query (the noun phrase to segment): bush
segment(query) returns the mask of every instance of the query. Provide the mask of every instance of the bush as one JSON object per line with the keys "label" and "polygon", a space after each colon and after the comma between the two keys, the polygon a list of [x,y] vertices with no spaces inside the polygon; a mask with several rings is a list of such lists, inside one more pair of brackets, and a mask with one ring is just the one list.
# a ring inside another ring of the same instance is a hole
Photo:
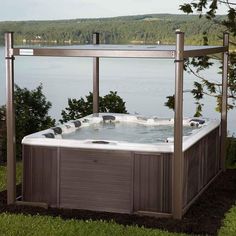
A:
{"label": "bush", "polygon": [[[45,96],[42,92],[43,87],[41,83],[37,88],[33,90],[29,90],[25,88],[21,89],[19,86],[15,85],[15,105],[16,127],[16,155],[17,159],[21,159],[21,142],[24,136],[50,127],[55,125],[55,120],[51,118],[48,114],[48,112],[51,107],[51,102],[47,101]],[[6,161],[6,130],[5,125],[2,125],[3,134],[1,143],[2,149],[2,161]],[[3,106],[0,108],[1,120],[5,120],[6,112],[6,108],[7,107]]]}
{"label": "bush", "polygon": [[230,168],[236,167],[236,138],[234,137],[228,137],[227,140],[227,148],[226,165],[229,169]]}
{"label": "bush", "polygon": [[[89,95],[85,96],[85,99],[81,97],[79,100],[69,98],[68,101],[68,108],[67,106],[64,111],[63,109],[61,113],[62,119],[59,120],[62,123],[66,122],[70,120],[75,120],[85,116],[93,113],[93,93],[90,92]],[[126,106],[125,108],[125,103],[121,97],[117,95],[117,92],[115,92],[109,91],[111,92],[103,97],[99,97],[99,112],[106,112],[123,113],[127,113]]]}

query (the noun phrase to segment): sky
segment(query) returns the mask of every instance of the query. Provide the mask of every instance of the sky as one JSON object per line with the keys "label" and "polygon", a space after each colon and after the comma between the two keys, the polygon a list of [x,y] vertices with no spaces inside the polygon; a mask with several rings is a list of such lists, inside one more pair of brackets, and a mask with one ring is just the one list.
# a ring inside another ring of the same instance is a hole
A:
{"label": "sky", "polygon": [[64,19],[87,18],[91,18],[108,17],[128,15],[144,14],[159,13],[166,13],[181,14],[182,12],[178,10],[180,5],[187,2],[191,2],[191,0],[121,0],[0,0],[0,21],[23,20],[47,20]]}

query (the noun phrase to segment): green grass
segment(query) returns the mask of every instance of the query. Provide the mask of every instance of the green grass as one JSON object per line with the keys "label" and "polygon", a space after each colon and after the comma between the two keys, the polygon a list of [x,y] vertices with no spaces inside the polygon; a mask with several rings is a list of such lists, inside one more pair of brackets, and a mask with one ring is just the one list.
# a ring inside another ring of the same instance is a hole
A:
{"label": "green grass", "polygon": [[[6,166],[0,166],[0,191],[2,191],[6,189]],[[21,183],[22,175],[22,163],[20,162],[19,161],[16,165],[16,180],[17,184]]]}
{"label": "green grass", "polygon": [[235,207],[234,205],[226,215],[224,220],[223,221],[223,225],[219,231],[219,236],[235,236],[236,234],[236,204]]}
{"label": "green grass", "polygon": [[113,222],[97,221],[91,221],[63,220],[59,217],[39,216],[30,216],[21,214],[19,215],[4,213],[0,214],[0,235],[3,236],[42,236],[46,235],[49,236],[101,236],[107,235],[116,236],[180,236],[186,234],[169,233],[161,230],[140,228],[132,226],[127,226],[119,225]]}

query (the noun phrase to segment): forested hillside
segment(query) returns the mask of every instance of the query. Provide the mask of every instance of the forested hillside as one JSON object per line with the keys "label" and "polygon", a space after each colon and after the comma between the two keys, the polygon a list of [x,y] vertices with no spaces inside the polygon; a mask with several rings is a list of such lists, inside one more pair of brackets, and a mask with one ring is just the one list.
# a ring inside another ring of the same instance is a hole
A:
{"label": "forested hillside", "polygon": [[99,32],[101,35],[101,43],[124,44],[132,43],[145,44],[157,44],[155,43],[169,44],[175,42],[175,30],[180,29],[185,32],[187,44],[202,44],[202,36],[204,31],[210,32],[209,40],[211,44],[221,44],[219,37],[224,29],[221,26],[215,27],[212,22],[205,19],[206,18],[199,19],[198,16],[177,15],[163,14],[153,14],[151,15],[147,15],[129,16],[109,18],[85,19],[62,20],[54,21],[34,21],[0,22],[0,43],[4,44],[4,32],[9,31],[15,32],[15,44],[29,44],[33,43],[60,44],[80,44],[91,43],[91,36],[93,32]]}

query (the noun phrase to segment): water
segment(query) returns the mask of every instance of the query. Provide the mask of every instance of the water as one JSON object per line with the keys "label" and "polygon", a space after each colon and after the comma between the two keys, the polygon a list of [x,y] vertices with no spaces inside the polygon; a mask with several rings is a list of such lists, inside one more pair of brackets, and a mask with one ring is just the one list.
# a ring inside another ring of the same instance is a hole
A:
{"label": "water", "polygon": [[[165,142],[168,137],[173,137],[173,126],[167,125],[148,125],[138,124],[132,123],[121,122],[117,123],[101,123],[93,124],[81,128],[76,130],[75,132],[63,134],[63,138],[68,139],[80,139],[78,140],[90,139],[97,140],[124,141],[132,143],[141,143],[145,144],[147,143],[152,144],[156,143]],[[192,130],[197,127],[185,126],[183,128],[183,135],[186,136],[190,135]]]}
{"label": "water", "polygon": [[[122,97],[126,103],[126,107],[129,113],[133,114],[136,113],[147,116],[173,117],[173,111],[164,106],[166,100],[166,96],[174,94],[174,71],[175,69],[173,60],[147,59],[100,59],[100,95],[104,95],[112,91],[118,91],[118,95]],[[35,57],[16,57],[15,64],[15,83],[22,87],[33,89],[41,83],[43,84],[43,92],[46,96],[48,100],[52,102],[52,107],[49,114],[57,120],[61,118],[61,110],[67,107],[67,98],[78,98],[83,97],[92,91],[92,58],[57,58]],[[4,48],[0,46],[0,104],[5,104],[5,78],[4,55]],[[207,96],[202,102],[205,104],[203,108],[203,116],[211,118],[220,118],[220,114],[215,111],[215,99]],[[184,95],[184,116],[189,117],[193,116],[195,109],[195,102],[190,93],[185,92]],[[231,133],[236,132],[236,110],[229,112],[228,121],[228,127]],[[219,82],[221,79],[221,75],[217,73],[217,66],[204,72],[207,77]],[[184,83],[184,90],[192,89],[193,85],[193,77],[185,72]]]}

